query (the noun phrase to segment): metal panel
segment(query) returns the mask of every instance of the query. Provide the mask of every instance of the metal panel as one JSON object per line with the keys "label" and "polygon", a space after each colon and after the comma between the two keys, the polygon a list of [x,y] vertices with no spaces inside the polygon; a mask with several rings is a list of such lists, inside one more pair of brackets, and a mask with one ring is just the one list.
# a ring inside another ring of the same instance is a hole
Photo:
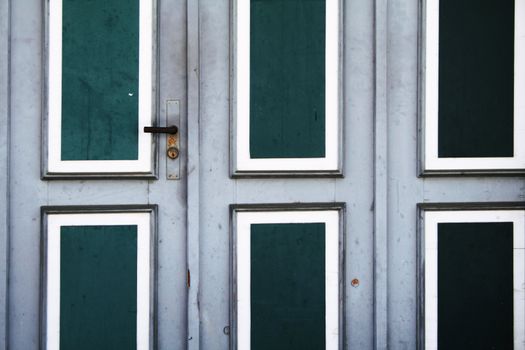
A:
{"label": "metal panel", "polygon": [[[176,180],[180,179],[180,151],[181,138],[179,134],[174,135],[166,134],[166,146],[162,145],[158,145],[161,152],[165,151],[168,156],[166,159],[166,178],[170,180]],[[168,100],[166,103],[166,121],[165,126],[168,127],[173,125],[177,126],[181,125],[180,110],[180,101],[174,100]],[[170,158],[169,153],[172,148],[174,153],[175,151],[176,158]]]}

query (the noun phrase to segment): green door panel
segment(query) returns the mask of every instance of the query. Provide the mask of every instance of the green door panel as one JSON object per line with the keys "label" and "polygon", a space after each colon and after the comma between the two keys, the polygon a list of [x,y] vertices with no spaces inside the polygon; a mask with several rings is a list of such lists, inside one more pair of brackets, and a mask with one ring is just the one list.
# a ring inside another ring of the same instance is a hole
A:
{"label": "green door panel", "polygon": [[61,160],[138,160],[138,106],[139,66],[139,0],[63,0],[62,65],[62,119]]}
{"label": "green door panel", "polygon": [[513,349],[513,223],[438,223],[438,346],[440,350],[489,349]]}
{"label": "green door panel", "polygon": [[250,154],[252,158],[312,158],[325,156],[325,20],[326,5],[324,0],[251,0],[250,47]]}
{"label": "green door panel", "polygon": [[310,223],[306,224],[251,224],[251,350],[290,350],[294,349],[309,350],[319,350],[325,347],[325,223]]}
{"label": "green door panel", "polygon": [[514,153],[513,145],[514,141],[513,131],[514,121],[514,0],[508,0],[495,2],[491,0],[440,0],[439,49],[439,99],[438,150],[439,157],[512,157]]}
{"label": "green door panel", "polygon": [[131,350],[136,349],[137,297],[137,226],[65,226],[61,228],[61,242],[60,257],[61,261],[60,282],[60,350],[107,350],[122,349]]}

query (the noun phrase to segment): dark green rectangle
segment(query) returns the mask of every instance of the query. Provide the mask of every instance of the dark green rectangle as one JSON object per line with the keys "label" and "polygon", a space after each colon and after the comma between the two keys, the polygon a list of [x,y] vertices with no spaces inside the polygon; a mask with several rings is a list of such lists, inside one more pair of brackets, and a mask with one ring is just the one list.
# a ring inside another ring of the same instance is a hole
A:
{"label": "dark green rectangle", "polygon": [[322,350],[325,346],[325,223],[309,223],[307,224],[251,224],[251,350],[289,350],[294,349],[309,350]]}
{"label": "dark green rectangle", "polygon": [[251,0],[250,49],[250,154],[252,158],[311,158],[325,156],[325,17],[326,10],[325,0]]}
{"label": "dark green rectangle", "polygon": [[61,261],[60,282],[60,350],[107,350],[122,349],[131,350],[136,349],[137,323],[137,226],[61,226],[61,242],[60,257]]}
{"label": "dark green rectangle", "polygon": [[138,117],[139,53],[139,0],[56,0],[63,1],[62,48],[62,99],[61,160],[138,160]]}
{"label": "dark green rectangle", "polygon": [[439,0],[439,100],[438,151],[439,157],[512,157],[514,153],[514,112],[514,0],[501,1],[485,0]]}
{"label": "dark green rectangle", "polygon": [[440,350],[490,349],[513,350],[513,222],[503,223],[443,223],[438,225],[438,346]]}

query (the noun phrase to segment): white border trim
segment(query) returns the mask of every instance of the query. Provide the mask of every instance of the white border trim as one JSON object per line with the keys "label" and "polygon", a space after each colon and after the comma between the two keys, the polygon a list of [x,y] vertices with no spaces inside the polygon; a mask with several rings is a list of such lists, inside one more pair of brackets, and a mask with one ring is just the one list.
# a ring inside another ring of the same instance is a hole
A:
{"label": "white border trim", "polygon": [[47,313],[46,318],[47,331],[46,350],[59,350],[60,328],[60,229],[63,226],[94,226],[137,225],[137,350],[149,350],[150,338],[150,316],[151,312],[150,297],[150,249],[153,243],[150,239],[151,235],[151,213],[87,213],[85,214],[49,214],[47,220],[47,283],[46,290],[47,300],[45,300]]}
{"label": "white border trim", "polygon": [[300,223],[325,223],[326,227],[325,261],[326,281],[326,350],[339,350],[339,323],[339,210],[334,210],[317,211],[238,212],[236,216],[236,231],[237,273],[236,277],[237,281],[237,350],[249,350],[251,342],[251,320],[250,301],[251,293],[250,286],[251,274],[250,264],[251,224]]}
{"label": "white border trim", "polygon": [[48,52],[49,58],[48,77],[49,81],[48,90],[48,173],[128,173],[133,172],[148,173],[152,172],[152,136],[142,131],[144,127],[150,125],[152,120],[153,80],[152,70],[153,58],[153,0],[140,0],[139,33],[139,99],[138,112],[139,116],[138,135],[138,160],[103,160],[61,161],[61,133],[62,81],[62,0],[49,0],[49,43]]}
{"label": "white border trim", "polygon": [[522,97],[525,93],[525,65],[521,63],[525,61],[525,0],[515,0],[515,15],[514,100],[514,157],[452,158],[438,158],[438,124],[439,60],[439,0],[425,0],[425,24],[424,32],[425,46],[425,53],[423,57],[424,95],[424,170],[428,171],[449,170],[502,170],[525,169],[525,120],[525,101]]}
{"label": "white border trim", "polygon": [[237,0],[236,7],[235,53],[236,58],[235,87],[236,94],[235,109],[236,127],[235,131],[236,161],[234,171],[334,171],[339,170],[339,141],[340,87],[339,81],[340,73],[339,57],[340,27],[340,5],[339,0],[326,0],[325,67],[325,158],[273,158],[255,159],[250,156],[250,39],[250,0]]}
{"label": "white border trim", "polygon": [[425,284],[424,288],[425,332],[425,350],[438,350],[437,338],[438,332],[437,326],[438,302],[437,287],[438,251],[438,223],[512,222],[514,226],[513,247],[514,275],[514,350],[525,350],[525,210],[477,210],[461,211],[424,211],[424,258]]}

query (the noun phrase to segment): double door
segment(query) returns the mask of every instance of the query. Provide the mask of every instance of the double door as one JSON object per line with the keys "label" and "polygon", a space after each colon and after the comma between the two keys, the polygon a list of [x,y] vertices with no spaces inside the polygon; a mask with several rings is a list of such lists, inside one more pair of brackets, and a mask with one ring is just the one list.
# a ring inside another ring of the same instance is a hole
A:
{"label": "double door", "polygon": [[[437,269],[446,267],[429,238],[471,232],[460,227],[447,233],[442,224],[503,223],[478,229],[490,240],[516,235],[498,252],[519,272],[518,238],[524,234],[522,226],[524,190],[521,132],[523,118],[516,116],[511,127],[513,156],[498,154],[463,154],[457,165],[434,147],[433,125],[441,120],[434,103],[449,96],[432,94],[433,64],[445,72],[447,61],[431,60],[440,49],[431,34],[437,30],[431,1],[387,1],[137,0],[133,1],[17,0],[0,4],[1,42],[10,48],[0,59],[3,73],[1,96],[9,106],[1,115],[6,126],[0,156],[6,167],[0,182],[6,198],[2,256],[5,284],[0,284],[0,297],[5,297],[3,348],[20,349],[119,348],[156,349],[395,349],[436,348],[441,335],[433,325],[451,315],[430,311],[438,307]],[[512,334],[499,335],[519,344],[521,312],[501,320],[516,326]],[[505,286],[518,287],[512,308],[519,308],[519,277],[506,274]],[[449,243],[461,248],[454,258],[477,256],[463,253],[468,240]],[[449,295],[470,295],[468,283]],[[496,144],[508,137],[504,127],[501,135],[489,139]],[[442,28],[453,23],[437,19]],[[509,264],[495,267],[508,273]],[[490,163],[500,156],[503,166]],[[524,17],[516,4],[516,18]]]}

